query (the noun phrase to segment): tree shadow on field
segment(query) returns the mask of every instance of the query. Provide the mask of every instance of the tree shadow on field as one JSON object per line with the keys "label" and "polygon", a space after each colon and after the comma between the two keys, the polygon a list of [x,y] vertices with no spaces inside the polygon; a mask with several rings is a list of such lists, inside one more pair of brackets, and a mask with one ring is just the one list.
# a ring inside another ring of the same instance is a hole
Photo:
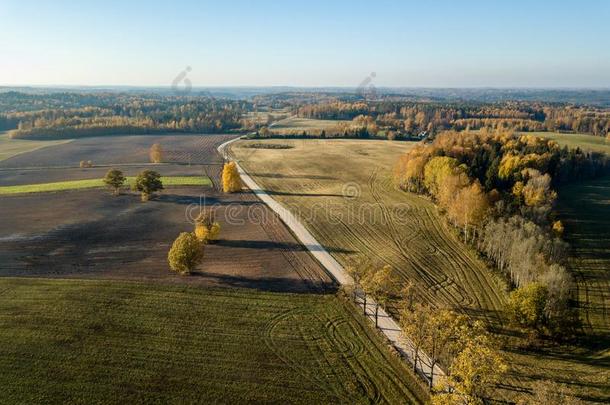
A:
{"label": "tree shadow on field", "polygon": [[337,178],[331,176],[313,175],[288,175],[273,173],[251,173],[251,177],[259,177],[279,179],[292,179],[315,180],[337,180]]}
{"label": "tree shadow on field", "polygon": [[224,287],[237,288],[246,288],[269,292],[284,292],[313,294],[323,294],[334,293],[337,289],[337,285],[332,282],[323,282],[304,279],[300,280],[292,278],[280,277],[270,277],[254,278],[230,275],[220,273],[200,272],[195,271],[188,276],[196,279],[205,280]]}
{"label": "tree shadow on field", "polygon": [[321,251],[325,250],[332,253],[343,253],[348,254],[356,252],[347,249],[327,247],[323,246],[308,246],[297,243],[287,242],[266,241],[244,240],[229,240],[221,239],[216,242],[217,245],[225,247],[257,249],[267,249],[272,250],[277,249],[293,251],[306,251],[310,250],[315,251]]}
{"label": "tree shadow on field", "polygon": [[265,190],[260,190],[254,191],[254,194],[267,194],[273,196],[273,195],[282,196],[308,197],[344,197],[344,194],[321,193],[296,193],[277,191],[269,190],[263,189]]}
{"label": "tree shadow on field", "polygon": [[263,204],[259,201],[255,200],[250,201],[238,198],[240,194],[234,194],[237,198],[226,197],[229,199],[222,199],[203,191],[200,196],[195,196],[172,194],[162,194],[157,196],[154,201],[163,203],[167,203],[181,205],[224,206],[233,205],[250,206]]}

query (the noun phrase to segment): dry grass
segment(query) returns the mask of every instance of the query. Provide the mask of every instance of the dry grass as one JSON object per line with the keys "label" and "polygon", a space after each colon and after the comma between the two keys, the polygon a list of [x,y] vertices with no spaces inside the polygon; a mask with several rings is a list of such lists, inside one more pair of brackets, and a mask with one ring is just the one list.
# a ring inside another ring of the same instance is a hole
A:
{"label": "dry grass", "polygon": [[[289,143],[295,148],[282,150],[241,148],[245,140],[233,145],[232,151],[247,171],[279,201],[296,213],[318,240],[329,248],[341,263],[349,265],[359,258],[372,258],[390,264],[401,277],[416,282],[419,292],[425,300],[453,306],[499,327],[506,323],[503,314],[506,298],[506,284],[480,261],[472,251],[457,239],[453,231],[447,228],[433,204],[424,198],[395,190],[391,181],[391,167],[399,156],[413,146],[409,143],[380,141],[328,140],[269,140],[270,143]],[[603,402],[610,400],[610,368],[608,352],[571,347],[550,347],[536,353],[519,349],[511,342],[504,353],[511,364],[511,372],[497,393],[498,400],[517,401],[538,379],[549,379],[567,384],[571,392],[586,400]],[[591,284],[591,290],[606,297],[608,284]],[[374,216],[350,216],[350,212],[365,212],[361,208],[374,212]],[[356,198],[344,198],[344,193]]]}
{"label": "dry grass", "polygon": [[[404,142],[341,140],[269,140],[270,144],[287,144],[295,147],[282,150],[247,148],[251,141],[241,141],[231,149],[246,169],[262,187],[270,191],[275,198],[298,214],[319,241],[326,246],[341,263],[348,265],[365,258],[372,258],[390,264],[401,277],[418,283],[427,301],[460,308],[478,316],[495,318],[497,311],[503,307],[505,299],[503,283],[487,270],[486,266],[444,225],[432,203],[416,195],[399,191],[392,186],[391,167],[400,155],[411,148],[413,144]],[[356,198],[344,198],[344,193],[350,197],[353,192]]]}

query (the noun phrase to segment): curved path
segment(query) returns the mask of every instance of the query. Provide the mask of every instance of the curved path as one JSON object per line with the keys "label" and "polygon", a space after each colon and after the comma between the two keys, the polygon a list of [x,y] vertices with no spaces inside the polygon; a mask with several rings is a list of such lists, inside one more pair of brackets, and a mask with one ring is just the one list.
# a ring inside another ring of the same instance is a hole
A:
{"label": "curved path", "polygon": [[[235,162],[243,182],[253,193],[273,211],[275,212],[294,234],[299,241],[303,244],[320,263],[340,285],[353,285],[353,280],[345,270],[332,256],[297,219],[291,212],[276,201],[251,178],[242,168],[239,163]],[[412,365],[414,361],[413,356],[413,344],[402,336],[401,329],[397,323],[380,307],[378,311],[378,327],[399,353]],[[415,369],[428,383],[432,374],[433,385],[437,383],[439,378],[445,375],[444,371],[437,365],[435,365],[433,374],[430,366],[431,362],[428,357],[420,352],[420,358]],[[357,302],[368,318],[375,322],[375,310],[376,304],[373,299],[367,298],[366,309],[363,302]],[[236,138],[221,144],[218,148],[219,153],[227,160],[229,156],[226,148],[232,143],[242,138]]]}

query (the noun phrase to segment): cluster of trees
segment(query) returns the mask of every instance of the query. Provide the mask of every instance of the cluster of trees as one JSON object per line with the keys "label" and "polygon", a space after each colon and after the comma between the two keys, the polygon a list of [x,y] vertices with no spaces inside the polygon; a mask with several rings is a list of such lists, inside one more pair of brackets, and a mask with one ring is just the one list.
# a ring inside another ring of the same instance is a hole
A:
{"label": "cluster of trees", "polygon": [[394,276],[391,266],[387,265],[383,265],[369,261],[365,261],[355,266],[351,266],[346,269],[354,281],[354,287],[353,292],[355,300],[359,290],[363,295],[363,309],[365,316],[367,309],[367,296],[371,296],[376,301],[375,310],[375,325],[378,326],[378,312],[380,304],[385,310],[390,300],[398,297],[402,292],[400,289],[398,279]]}
{"label": "cluster of trees", "polygon": [[[497,349],[497,344],[480,322],[472,322],[468,317],[446,308],[435,308],[422,304],[417,295],[413,284],[407,281],[401,283],[389,265],[383,265],[369,261],[364,261],[346,269],[354,281],[353,294],[354,300],[361,294],[364,313],[367,314],[367,297],[372,297],[375,301],[375,325],[378,326],[378,310],[380,306],[388,311],[388,302],[400,299],[398,316],[403,335],[411,346],[414,372],[418,371],[418,366],[425,362],[434,372],[441,363],[447,371],[446,377],[436,389],[432,402],[437,404],[474,403],[488,396],[491,389],[496,385],[507,370],[507,365]],[[430,376],[429,381],[431,389],[434,376]]]}
{"label": "cluster of trees", "polygon": [[[609,164],[606,156],[559,147],[556,142],[528,135],[517,136],[508,131],[483,130],[478,132],[446,132],[441,134],[430,144],[417,146],[401,158],[395,167],[395,178],[398,186],[405,190],[430,195],[453,224],[459,227],[466,241],[470,242],[492,263],[508,277],[517,290],[513,295],[510,313],[516,324],[540,332],[558,332],[570,325],[576,326],[576,317],[569,304],[572,280],[564,267],[567,245],[560,239],[564,229],[552,209],[557,196],[556,187],[564,181],[593,177],[607,171]],[[536,315],[531,316],[528,312],[535,311]]]}
{"label": "cluster of trees", "polygon": [[220,232],[221,227],[219,223],[215,219],[215,215],[213,211],[209,210],[204,210],[196,219],[195,224],[195,228],[194,233],[199,241],[205,244],[211,243],[215,243],[218,239]]}
{"label": "cluster of trees", "polygon": [[182,232],[173,243],[168,253],[168,262],[171,269],[176,272],[183,275],[188,275],[203,261],[205,245],[217,242],[221,228],[219,223],[215,221],[214,213],[209,210],[203,210],[196,220],[194,232]]}
{"label": "cluster of trees", "polygon": [[[186,275],[191,273],[202,261],[204,257],[204,251],[205,245],[212,244],[218,241],[221,229],[220,223],[216,221],[215,212],[211,209],[203,209],[195,221],[195,226],[193,232],[184,232],[180,234],[173,244],[168,254],[168,262],[172,270],[180,274]],[[234,162],[230,162],[225,165],[225,170],[223,170],[223,185],[225,178],[231,177],[229,184],[234,188],[224,189],[225,192],[235,192],[235,182],[239,183],[239,190],[241,190],[241,182]]]}
{"label": "cluster of trees", "polygon": [[[153,194],[164,189],[163,184],[161,180],[161,176],[158,172],[150,170],[144,170],[137,175],[132,186],[133,191],[136,191],[140,193],[142,202],[148,201]],[[121,190],[125,185],[127,180],[122,171],[114,168],[108,171],[102,181],[112,190],[115,195],[119,195]]]}
{"label": "cluster of trees", "polygon": [[431,365],[435,366],[442,359],[447,373],[435,388],[431,402],[436,405],[451,404],[478,404],[491,397],[493,390],[506,374],[508,370],[508,365],[499,351],[497,342],[484,328],[480,322],[472,322],[465,316],[448,309],[433,309],[417,303],[413,308],[405,308],[401,314],[401,327],[405,336],[412,343],[414,360],[420,359],[422,349],[427,355]]}
{"label": "cluster of trees", "polygon": [[397,138],[416,135],[423,132],[435,132],[452,129],[457,130],[486,128],[499,129],[512,129],[518,131],[566,131],[605,136],[610,132],[610,110],[590,107],[560,106],[542,103],[522,102],[507,102],[487,104],[475,103],[446,103],[398,101],[391,100],[373,101],[334,101],[299,106],[294,109],[299,117],[335,120],[352,120],[359,116],[363,116],[372,120],[378,128],[385,133],[392,130]]}
{"label": "cluster of trees", "polygon": [[[103,94],[75,95],[68,96],[67,108],[56,100],[64,95],[28,95],[29,104],[23,105],[16,110],[0,113],[0,127],[11,130],[8,135],[13,138],[48,138],[119,134],[138,134],[168,132],[225,132],[241,129],[241,118],[250,106],[247,102],[221,100],[199,97],[170,97],[101,93]],[[0,93],[0,106],[2,97],[8,97]],[[42,107],[36,110],[27,107]]]}

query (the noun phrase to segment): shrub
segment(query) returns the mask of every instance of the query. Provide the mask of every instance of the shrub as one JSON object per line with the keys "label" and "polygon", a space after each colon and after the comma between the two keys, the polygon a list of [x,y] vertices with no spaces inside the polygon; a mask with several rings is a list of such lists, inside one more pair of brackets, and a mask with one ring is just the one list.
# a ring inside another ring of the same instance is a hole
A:
{"label": "shrub", "polygon": [[197,239],[193,233],[182,232],[174,242],[168,254],[168,262],[172,270],[181,274],[188,274],[203,260],[203,246]]}
{"label": "shrub", "polygon": [[198,240],[203,243],[213,243],[217,241],[220,233],[221,228],[219,223],[215,221],[214,214],[210,211],[205,211],[207,212],[202,212],[196,220],[195,230],[195,234]]}

